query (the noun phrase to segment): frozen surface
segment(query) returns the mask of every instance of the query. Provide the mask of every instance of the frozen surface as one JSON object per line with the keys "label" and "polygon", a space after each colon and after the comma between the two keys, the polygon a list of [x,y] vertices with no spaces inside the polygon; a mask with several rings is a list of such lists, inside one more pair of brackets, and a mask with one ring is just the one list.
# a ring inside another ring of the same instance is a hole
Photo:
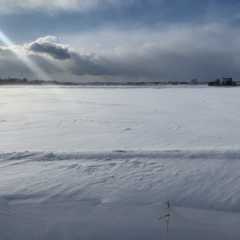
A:
{"label": "frozen surface", "polygon": [[[145,88],[78,88],[34,87],[0,87],[0,132],[1,136],[0,149],[0,240],[80,240],[163,239],[195,239],[240,240],[240,140],[239,118],[240,88]],[[169,232],[167,237],[165,221],[157,219],[167,213],[165,203],[168,199],[171,203]]]}
{"label": "frozen surface", "polygon": [[8,152],[17,151],[66,151],[107,150],[125,149],[136,150],[182,149],[203,148],[240,148],[240,130],[239,125],[240,113],[239,109],[240,103],[240,88],[210,88],[206,87],[196,88],[140,88],[136,89],[130,88],[91,88],[37,87],[0,87],[0,128],[1,138],[0,151]]}
{"label": "frozen surface", "polygon": [[239,193],[240,179],[240,152],[234,151],[217,152],[199,151],[164,151],[162,152],[118,152],[65,154],[41,153],[23,153],[1,154],[0,159],[1,184],[0,189],[1,194],[0,209],[0,233],[3,239],[19,239],[23,240],[38,239],[56,240],[63,239],[148,239],[166,239],[165,220],[159,221],[158,218],[166,214],[164,203],[170,199],[171,205],[170,230],[169,235],[170,239],[200,239],[237,240],[240,236],[239,226],[240,222],[240,197]]}

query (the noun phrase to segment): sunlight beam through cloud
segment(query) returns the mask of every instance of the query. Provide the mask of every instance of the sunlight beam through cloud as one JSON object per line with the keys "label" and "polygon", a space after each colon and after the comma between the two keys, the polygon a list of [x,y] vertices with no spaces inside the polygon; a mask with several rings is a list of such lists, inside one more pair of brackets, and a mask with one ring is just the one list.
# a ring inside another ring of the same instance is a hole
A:
{"label": "sunlight beam through cloud", "polygon": [[34,62],[24,53],[15,47],[15,46],[14,42],[10,39],[0,30],[0,42],[1,42],[9,48],[23,63],[40,79],[38,80],[51,80],[51,77]]}

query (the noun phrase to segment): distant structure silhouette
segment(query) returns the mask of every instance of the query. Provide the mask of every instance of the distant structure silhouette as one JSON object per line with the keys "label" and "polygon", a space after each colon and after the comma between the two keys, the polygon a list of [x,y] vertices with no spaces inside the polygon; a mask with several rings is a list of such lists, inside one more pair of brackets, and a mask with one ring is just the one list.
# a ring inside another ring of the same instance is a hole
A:
{"label": "distant structure silhouette", "polygon": [[237,86],[237,84],[234,80],[233,82],[233,78],[228,78],[224,77],[224,78],[221,79],[223,80],[217,79],[214,81],[208,83],[208,86]]}

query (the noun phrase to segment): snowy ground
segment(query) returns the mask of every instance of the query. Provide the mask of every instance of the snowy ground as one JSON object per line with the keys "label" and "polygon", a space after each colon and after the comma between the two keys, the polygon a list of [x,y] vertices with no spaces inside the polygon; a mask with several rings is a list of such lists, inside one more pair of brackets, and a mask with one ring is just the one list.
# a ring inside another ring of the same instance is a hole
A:
{"label": "snowy ground", "polygon": [[69,151],[108,150],[124,149],[137,150],[181,149],[204,148],[240,148],[240,133],[239,123],[240,115],[239,107],[240,103],[240,88],[210,88],[206,87],[196,88],[162,88],[158,89],[146,88],[133,89],[125,88],[83,88],[29,87],[0,87],[0,126],[1,138],[0,151],[6,152],[21,151]]}
{"label": "snowy ground", "polygon": [[48,240],[111,239],[167,239],[165,221],[157,219],[167,213],[165,203],[168,199],[171,203],[170,216],[170,225],[168,239],[223,239],[239,239],[240,209],[240,149],[238,121],[240,115],[238,111],[240,88],[165,88],[161,89],[141,88],[67,88],[45,87],[0,87],[0,131],[1,135],[0,152],[0,240],[21,240],[44,239]]}

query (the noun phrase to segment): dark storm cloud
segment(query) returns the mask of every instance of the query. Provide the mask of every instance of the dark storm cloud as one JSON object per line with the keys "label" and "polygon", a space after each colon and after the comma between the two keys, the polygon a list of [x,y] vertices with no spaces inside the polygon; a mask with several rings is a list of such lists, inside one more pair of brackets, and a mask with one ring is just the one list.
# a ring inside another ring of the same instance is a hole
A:
{"label": "dark storm cloud", "polygon": [[83,55],[72,49],[67,45],[61,44],[57,42],[57,38],[53,36],[47,36],[38,39],[28,44],[25,44],[25,48],[32,54],[33,54],[37,60],[37,56],[44,56],[49,57],[55,60],[56,65],[61,65],[66,68],[73,74],[78,75],[107,75],[108,70],[101,60],[93,55]]}
{"label": "dark storm cloud", "polygon": [[110,67],[104,58],[96,57],[92,55],[86,56],[85,54],[85,56],[78,53],[72,53],[71,61],[69,65],[69,70],[75,75],[94,75],[96,76],[109,75],[111,74],[111,70],[108,68]]}
{"label": "dark storm cloud", "polygon": [[[76,53],[71,70],[78,75],[90,74],[110,76],[114,78],[122,77],[126,79],[161,80],[163,81],[172,80],[178,81],[179,80],[189,81],[193,78],[198,78],[203,81],[214,79],[221,76],[227,76],[231,75],[236,78],[240,77],[239,64],[240,66],[240,48],[238,43],[240,39],[240,33],[238,29],[230,27],[228,25],[210,24],[205,25],[193,25],[175,26],[169,29],[155,29],[152,31],[128,31],[124,33],[118,33],[114,32],[105,36],[101,33],[102,41],[101,48],[106,48],[98,54],[96,49],[96,56],[85,57]],[[109,51],[111,41],[112,43],[112,50]],[[108,49],[108,54],[104,54]]]}
{"label": "dark storm cloud", "polygon": [[[93,33],[94,39],[93,44],[97,43],[100,44],[100,49],[91,48],[91,44],[86,47],[85,51],[76,50],[72,47],[58,42],[55,37],[45,37],[21,46],[16,46],[26,53],[31,60],[35,62],[48,74],[59,77],[61,80],[64,73],[65,80],[70,76],[81,79],[85,76],[101,79],[122,80],[120,81],[139,80],[152,81],[158,80],[162,81],[177,80],[189,81],[193,78],[198,78],[203,81],[214,79],[221,76],[232,76],[235,78],[240,78],[240,47],[239,47],[240,33],[239,28],[229,27],[229,25],[213,24],[205,25],[190,25],[174,26],[170,28],[162,29],[128,31],[118,33],[110,31],[106,35]],[[0,65],[6,67],[6,69],[2,68],[2,73],[8,71],[18,72],[24,74],[26,69],[16,58],[12,56],[10,50],[5,47],[0,49]]]}
{"label": "dark storm cloud", "polygon": [[37,53],[46,54],[51,56],[56,59],[63,60],[70,59],[71,57],[70,51],[68,47],[68,46],[63,45],[56,42],[56,38],[51,36],[46,36],[48,37],[41,38],[27,45],[28,50],[33,51],[31,52]]}

